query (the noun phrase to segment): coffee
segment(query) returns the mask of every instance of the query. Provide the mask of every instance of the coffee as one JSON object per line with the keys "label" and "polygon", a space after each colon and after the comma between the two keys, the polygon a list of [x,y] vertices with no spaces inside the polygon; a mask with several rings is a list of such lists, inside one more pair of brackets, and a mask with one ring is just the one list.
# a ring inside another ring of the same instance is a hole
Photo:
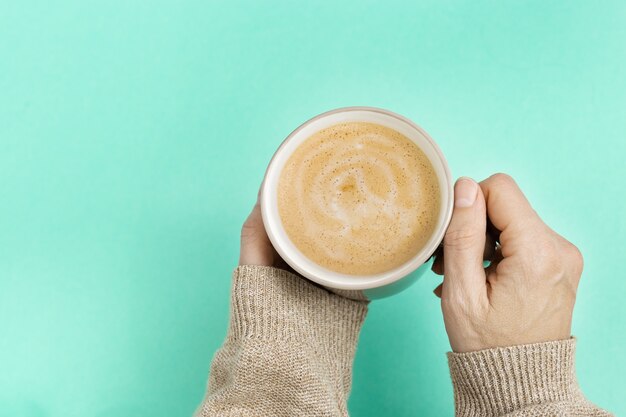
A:
{"label": "coffee", "polygon": [[428,158],[414,142],[395,130],[378,124],[362,122],[345,122],[323,129],[305,140],[288,159],[280,175],[278,187],[278,210],[283,227],[293,244],[310,260],[333,271],[354,275],[369,275],[384,272],[399,266],[411,259],[421,250],[434,232],[440,210],[440,191],[437,176]]}

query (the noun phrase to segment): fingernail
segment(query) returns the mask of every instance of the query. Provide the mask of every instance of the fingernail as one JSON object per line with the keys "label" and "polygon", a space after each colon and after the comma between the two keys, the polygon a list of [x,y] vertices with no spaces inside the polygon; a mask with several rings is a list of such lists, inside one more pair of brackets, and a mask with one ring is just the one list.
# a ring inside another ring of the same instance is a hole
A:
{"label": "fingernail", "polygon": [[476,199],[478,190],[478,186],[475,181],[471,179],[466,177],[462,177],[456,182],[455,189],[455,206],[462,208],[469,207],[473,205]]}

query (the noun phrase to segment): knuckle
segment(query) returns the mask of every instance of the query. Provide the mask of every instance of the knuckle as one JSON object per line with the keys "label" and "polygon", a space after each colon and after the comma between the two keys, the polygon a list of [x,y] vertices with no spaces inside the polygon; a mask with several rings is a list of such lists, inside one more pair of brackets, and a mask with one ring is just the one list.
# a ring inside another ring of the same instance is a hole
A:
{"label": "knuckle", "polygon": [[562,268],[562,260],[554,242],[552,239],[539,239],[534,244],[531,256],[525,259],[526,269],[531,272],[532,275],[541,276],[547,276],[558,275]]}
{"label": "knuckle", "polygon": [[478,234],[471,230],[465,229],[455,229],[453,230],[448,230],[444,238],[444,248],[449,248],[453,249],[462,250],[470,248],[474,246],[477,242]]}
{"label": "knuckle", "polygon": [[534,242],[533,249],[530,256],[524,261],[524,267],[530,274],[546,278],[551,276],[556,280],[561,281],[567,277],[578,279],[582,272],[584,260],[581,252],[575,245],[557,235],[556,238],[546,239],[540,239]]}
{"label": "knuckle", "polygon": [[535,243],[534,248],[535,255],[541,259],[547,259],[545,260],[553,259],[557,257],[557,250],[555,245],[552,239],[546,238],[538,239]]}
{"label": "knuckle", "polygon": [[577,273],[581,273],[583,269],[584,265],[584,258],[581,251],[573,243],[567,242],[565,251],[566,253],[566,257],[567,261]]}
{"label": "knuckle", "polygon": [[244,239],[249,239],[257,237],[258,233],[258,229],[254,223],[250,220],[249,219],[244,222],[244,223],[241,229],[241,238]]}
{"label": "knuckle", "polygon": [[516,183],[514,179],[509,175],[508,174],[499,172],[499,173],[494,174],[490,177],[493,183],[497,186],[508,187],[516,185]]}

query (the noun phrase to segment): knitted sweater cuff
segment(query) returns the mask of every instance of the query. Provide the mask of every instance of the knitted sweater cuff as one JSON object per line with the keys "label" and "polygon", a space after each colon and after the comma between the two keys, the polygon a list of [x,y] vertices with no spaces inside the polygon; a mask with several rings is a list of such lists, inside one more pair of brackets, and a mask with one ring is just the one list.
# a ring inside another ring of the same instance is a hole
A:
{"label": "knitted sweater cuff", "polygon": [[359,332],[367,312],[367,302],[348,299],[317,286],[303,278],[281,269],[265,266],[243,265],[235,268],[233,275],[230,325],[227,336],[232,339],[249,338],[290,341],[305,343],[311,342],[324,348],[330,353],[347,353],[346,349],[353,350],[356,345]]}
{"label": "knitted sweater cuff", "polygon": [[576,338],[507,347],[501,347],[466,353],[448,353],[448,359],[454,390],[457,415],[476,415],[489,416],[502,415],[535,404],[571,400],[580,395],[575,375],[574,362]]}

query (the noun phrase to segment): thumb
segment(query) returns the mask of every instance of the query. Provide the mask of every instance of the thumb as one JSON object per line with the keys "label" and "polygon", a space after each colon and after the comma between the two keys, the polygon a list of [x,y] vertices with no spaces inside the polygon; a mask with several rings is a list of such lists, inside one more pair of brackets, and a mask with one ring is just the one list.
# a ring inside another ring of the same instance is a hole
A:
{"label": "thumb", "polygon": [[456,300],[468,297],[475,297],[485,290],[486,280],[483,264],[483,257],[486,235],[486,209],[485,200],[481,190],[477,183],[470,178],[462,177],[455,184],[454,193],[455,204],[452,218],[444,238],[444,281],[442,291],[442,299],[452,296]]}

